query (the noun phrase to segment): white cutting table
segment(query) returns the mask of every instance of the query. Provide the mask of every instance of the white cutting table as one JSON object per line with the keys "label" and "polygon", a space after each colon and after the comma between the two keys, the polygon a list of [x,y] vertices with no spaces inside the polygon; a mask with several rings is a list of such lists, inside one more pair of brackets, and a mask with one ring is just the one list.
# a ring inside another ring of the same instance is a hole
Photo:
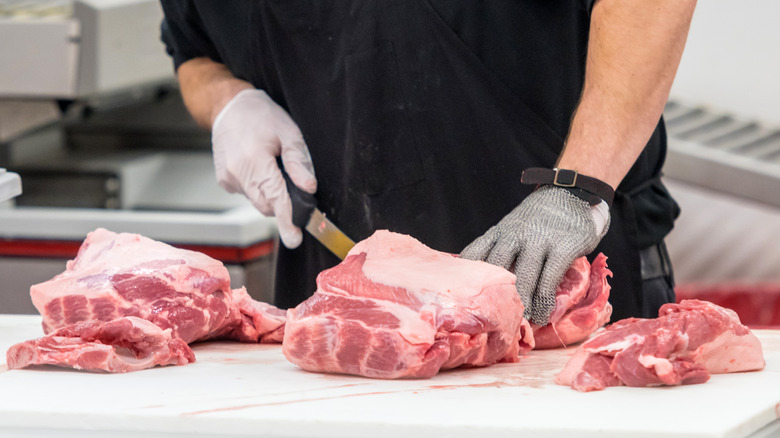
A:
{"label": "white cutting table", "polygon": [[[121,375],[95,374],[48,366],[9,371],[4,363],[0,364],[0,437],[13,436],[36,437],[213,437],[246,436],[283,437],[507,437],[529,436],[534,438],[557,437],[765,437],[780,436],[780,330],[756,331],[763,344],[767,366],[764,371],[713,376],[707,384],[664,388],[608,388],[602,392],[581,393],[553,383],[553,377],[574,350],[534,351],[516,364],[501,364],[486,368],[454,370],[427,380],[388,381],[304,372],[284,359],[280,346],[216,342],[194,345],[197,362],[186,366],[159,368]],[[0,315],[0,348],[3,352],[12,344],[42,335],[39,316]]]}

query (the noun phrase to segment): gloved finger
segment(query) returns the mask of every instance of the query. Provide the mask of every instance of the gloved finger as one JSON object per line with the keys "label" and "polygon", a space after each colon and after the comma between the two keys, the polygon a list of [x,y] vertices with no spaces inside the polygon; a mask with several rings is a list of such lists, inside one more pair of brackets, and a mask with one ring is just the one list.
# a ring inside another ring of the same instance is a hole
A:
{"label": "gloved finger", "polygon": [[279,236],[283,244],[288,248],[293,249],[298,247],[301,243],[303,238],[301,229],[292,224],[292,204],[289,196],[286,192],[274,200],[274,210],[277,221],[277,227],[279,232]]}
{"label": "gloved finger", "polygon": [[247,187],[243,192],[245,196],[259,212],[266,216],[270,217],[274,216],[274,210],[273,206],[270,201],[263,196],[259,185],[254,184]]}
{"label": "gloved finger", "polygon": [[493,247],[485,260],[488,263],[502,267],[509,270],[516,260],[521,244],[520,239],[516,236],[503,234],[499,233]]}
{"label": "gloved finger", "polygon": [[244,160],[234,165],[238,168],[241,174],[251,176],[242,188],[244,194],[260,212],[267,216],[276,216],[274,202],[278,195],[282,193],[286,195],[286,187],[284,180],[274,157],[262,155],[259,155],[252,160]]}
{"label": "gloved finger", "polygon": [[277,227],[281,241],[288,248],[293,249],[299,246],[302,241],[302,231],[292,223],[292,203],[283,178],[281,172],[275,165],[271,176],[261,188],[265,197],[271,205],[273,210],[273,214],[277,219]]}
{"label": "gloved finger", "polygon": [[317,181],[315,176],[313,163],[308,149],[302,137],[293,139],[283,139],[281,155],[283,165],[287,173],[294,184],[301,189],[312,194],[316,192],[317,186]]}
{"label": "gloved finger", "polygon": [[240,182],[230,170],[228,153],[225,149],[225,142],[213,137],[212,142],[213,164],[214,162],[215,175],[219,186],[230,193],[242,193]]}
{"label": "gloved finger", "polygon": [[229,193],[244,193],[241,188],[239,180],[231,174],[227,172],[220,173],[216,174],[218,184],[221,188]]}
{"label": "gloved finger", "polygon": [[548,257],[541,272],[536,291],[533,298],[533,322],[542,325],[548,324],[556,302],[556,291],[566,272],[574,260],[569,256],[556,253],[551,253]]}
{"label": "gloved finger", "polygon": [[519,250],[516,258],[514,272],[516,276],[516,288],[525,308],[524,313],[524,317],[529,320],[531,319],[533,310],[533,298],[545,260],[544,252],[534,247],[525,246]]}
{"label": "gloved finger", "polygon": [[470,260],[485,260],[496,241],[497,231],[497,227],[493,226],[484,234],[473,241],[461,251],[460,256],[462,258]]}

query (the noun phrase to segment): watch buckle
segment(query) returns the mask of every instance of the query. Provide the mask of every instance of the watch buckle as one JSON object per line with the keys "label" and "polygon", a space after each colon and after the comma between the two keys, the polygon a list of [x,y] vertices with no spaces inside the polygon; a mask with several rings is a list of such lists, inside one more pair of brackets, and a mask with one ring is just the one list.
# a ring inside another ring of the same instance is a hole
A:
{"label": "watch buckle", "polygon": [[[577,182],[578,172],[574,170],[566,169],[562,169],[554,168],[555,173],[553,183],[554,186],[564,187],[568,188],[575,187]],[[565,183],[559,181],[559,174],[562,170],[573,173],[572,183]]]}

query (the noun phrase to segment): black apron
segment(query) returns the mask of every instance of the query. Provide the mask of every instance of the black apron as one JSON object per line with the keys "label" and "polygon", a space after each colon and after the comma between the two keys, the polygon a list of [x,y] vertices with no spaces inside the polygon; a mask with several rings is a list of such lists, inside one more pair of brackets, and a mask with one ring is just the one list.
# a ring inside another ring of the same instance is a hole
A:
{"label": "black apron", "polygon": [[[238,76],[267,91],[297,121],[309,146],[318,180],[318,204],[328,217],[357,242],[380,228],[407,234],[438,250],[456,253],[515,208],[533,189],[520,183],[520,174],[525,167],[552,167],[560,153],[583,80],[589,11],[578,2],[516,1],[475,2],[455,0],[267,0],[243,3],[252,10],[247,20],[237,18],[235,25],[248,30],[246,42],[249,59],[234,58],[237,50],[215,41],[217,55]],[[648,234],[639,229],[633,189],[652,186],[660,170],[665,146],[661,122],[646,150],[616,192],[610,229],[592,256],[603,251],[613,272],[611,300],[615,319],[638,314],[641,304],[641,280],[639,274],[639,250]],[[274,302],[281,307],[293,307],[316,291],[315,275],[340,261],[305,232],[302,245],[295,250],[279,247]],[[201,15],[208,15],[209,2],[197,2]]]}

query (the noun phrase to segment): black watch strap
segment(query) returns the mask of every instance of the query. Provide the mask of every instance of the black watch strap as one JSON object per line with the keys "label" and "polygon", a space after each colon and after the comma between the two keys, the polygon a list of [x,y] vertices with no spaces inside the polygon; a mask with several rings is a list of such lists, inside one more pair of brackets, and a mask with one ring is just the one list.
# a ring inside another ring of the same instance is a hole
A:
{"label": "black watch strap", "polygon": [[598,179],[580,174],[573,170],[552,168],[529,168],[523,171],[521,178],[521,183],[525,184],[546,185],[552,185],[566,189],[576,196],[586,201],[591,205],[596,205],[603,200],[611,207],[614,196],[614,191],[610,185]]}

